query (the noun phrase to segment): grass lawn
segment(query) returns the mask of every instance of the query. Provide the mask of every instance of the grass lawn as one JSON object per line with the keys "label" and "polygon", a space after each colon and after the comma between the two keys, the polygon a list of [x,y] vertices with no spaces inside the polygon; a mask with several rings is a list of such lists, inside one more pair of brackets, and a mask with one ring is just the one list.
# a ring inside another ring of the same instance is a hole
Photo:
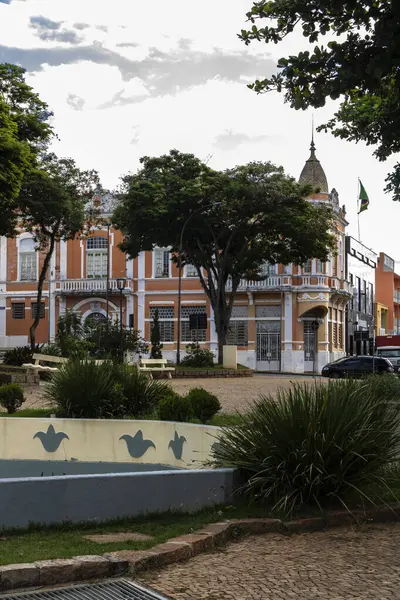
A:
{"label": "grass lawn", "polygon": [[[41,529],[37,526],[25,532],[3,532],[0,541],[0,565],[59,558],[68,558],[80,555],[100,554],[120,550],[143,550],[177,536],[190,533],[201,528],[211,522],[216,522],[234,518],[261,517],[269,516],[264,508],[257,507],[240,506],[203,510],[193,515],[177,514],[165,514],[115,521],[100,525],[86,524],[75,526],[67,524],[57,527],[45,527]],[[131,532],[147,534],[155,538],[150,541],[129,541],[100,544],[84,539],[83,535],[112,533],[116,532]]]}

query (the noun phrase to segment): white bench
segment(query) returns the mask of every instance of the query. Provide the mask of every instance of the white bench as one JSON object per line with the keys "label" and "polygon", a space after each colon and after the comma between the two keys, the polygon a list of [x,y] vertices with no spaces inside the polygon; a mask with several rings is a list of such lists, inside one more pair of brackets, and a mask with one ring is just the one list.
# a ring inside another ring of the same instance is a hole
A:
{"label": "white bench", "polygon": [[[64,364],[70,361],[68,358],[49,355],[41,354],[33,354],[33,359],[35,362],[34,364],[30,363],[23,364],[22,366],[26,368],[30,368],[38,370],[54,372],[58,370],[58,367],[52,367],[48,365],[43,366],[39,363],[43,362],[48,363]],[[92,361],[97,365],[100,365],[104,363],[104,360],[96,360]]]}
{"label": "white bench", "polygon": [[169,379],[172,379],[172,374],[175,370],[175,368],[167,366],[168,362],[166,359],[145,359],[141,358],[138,364],[138,370],[144,372],[148,373],[149,377],[153,379],[152,372],[166,373]]}
{"label": "white bench", "polygon": [[56,367],[52,367],[48,365],[44,366],[39,363],[42,362],[61,364],[68,362],[67,358],[42,354],[33,354],[34,364],[30,363],[23,364],[22,366],[26,368],[30,368],[38,370],[55,372],[59,369]]}

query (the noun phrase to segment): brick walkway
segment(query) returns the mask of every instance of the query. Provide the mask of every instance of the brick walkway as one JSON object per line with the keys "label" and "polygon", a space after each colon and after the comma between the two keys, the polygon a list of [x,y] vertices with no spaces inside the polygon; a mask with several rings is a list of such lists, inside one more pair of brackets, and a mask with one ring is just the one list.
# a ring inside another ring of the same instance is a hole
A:
{"label": "brick walkway", "polygon": [[353,529],[339,528],[327,531],[293,536],[269,535],[250,537],[229,545],[225,549],[218,552],[200,555],[187,562],[167,567],[157,574],[151,573],[142,578],[142,583],[175,600],[379,600],[400,600],[400,523],[387,525],[368,525]]}

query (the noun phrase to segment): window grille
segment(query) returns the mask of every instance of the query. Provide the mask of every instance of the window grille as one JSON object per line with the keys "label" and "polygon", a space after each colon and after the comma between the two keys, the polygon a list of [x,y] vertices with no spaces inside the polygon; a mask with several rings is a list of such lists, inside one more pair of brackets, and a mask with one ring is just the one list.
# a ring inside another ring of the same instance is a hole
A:
{"label": "window grille", "polygon": [[181,311],[181,340],[188,343],[193,342],[206,342],[206,329],[198,330],[196,329],[190,330],[190,326],[189,319],[190,315],[202,314],[206,313],[206,305],[198,306],[182,306]]}
{"label": "window grille", "polygon": [[162,342],[174,342],[174,306],[151,306],[150,309],[150,315],[153,320],[156,310],[158,310],[159,319],[160,337]]}
{"label": "window grille", "polygon": [[232,345],[246,347],[248,346],[248,321],[241,321],[231,321],[229,327],[227,342],[228,345]]}
{"label": "window grille", "polygon": [[259,305],[261,306],[256,306],[256,317],[261,318],[280,318],[281,316],[281,306],[277,305],[263,306]]}
{"label": "window grille", "polygon": [[[31,303],[31,314],[33,321],[36,317],[37,311],[37,303],[35,302],[33,303]],[[40,319],[43,319],[45,316],[45,304],[46,303],[42,302],[40,304]]]}
{"label": "window grille", "polygon": [[12,319],[21,320],[25,319],[25,303],[12,303]]}

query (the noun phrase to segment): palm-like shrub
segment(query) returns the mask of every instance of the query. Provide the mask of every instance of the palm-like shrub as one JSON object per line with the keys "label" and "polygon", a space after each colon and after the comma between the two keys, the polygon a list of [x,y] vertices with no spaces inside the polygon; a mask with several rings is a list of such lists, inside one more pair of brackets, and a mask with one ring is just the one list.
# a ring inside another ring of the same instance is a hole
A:
{"label": "palm-like shrub", "polygon": [[170,391],[170,387],[164,383],[151,380],[144,374],[139,372],[134,368],[125,366],[109,361],[99,365],[92,361],[71,360],[62,365],[52,378],[47,387],[46,394],[49,401],[57,407],[57,413],[65,417],[82,418],[123,418],[127,416],[137,417],[152,411],[161,399]]}
{"label": "palm-like shrub", "polygon": [[125,416],[143,416],[152,412],[158,405],[160,401],[172,391],[170,387],[167,383],[157,380],[150,379],[146,374],[139,371],[136,367],[121,366],[121,388],[125,398],[123,410]]}
{"label": "palm-like shrub", "polygon": [[302,505],[313,505],[321,508],[337,504],[347,506],[348,501],[372,501],[387,490],[390,467],[398,463],[400,446],[399,412],[396,403],[380,398],[375,389],[368,386],[368,382],[340,381],[327,384],[303,385],[294,385],[291,389],[279,391],[277,397],[263,396],[240,420],[238,426],[226,428],[218,444],[214,445],[214,455],[217,463],[224,466],[239,468],[246,479],[243,491],[268,503],[274,510],[288,514]]}

